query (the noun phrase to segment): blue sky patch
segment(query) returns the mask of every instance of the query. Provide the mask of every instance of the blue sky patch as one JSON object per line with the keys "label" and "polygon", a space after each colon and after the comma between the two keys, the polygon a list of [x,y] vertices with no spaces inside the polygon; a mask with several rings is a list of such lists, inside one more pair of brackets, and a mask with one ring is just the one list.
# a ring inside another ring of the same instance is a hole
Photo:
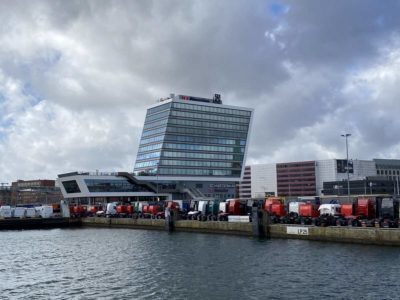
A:
{"label": "blue sky patch", "polygon": [[287,13],[289,10],[289,6],[281,3],[278,3],[274,2],[276,3],[271,3],[268,8],[269,8],[269,11],[273,16],[278,17],[282,15]]}

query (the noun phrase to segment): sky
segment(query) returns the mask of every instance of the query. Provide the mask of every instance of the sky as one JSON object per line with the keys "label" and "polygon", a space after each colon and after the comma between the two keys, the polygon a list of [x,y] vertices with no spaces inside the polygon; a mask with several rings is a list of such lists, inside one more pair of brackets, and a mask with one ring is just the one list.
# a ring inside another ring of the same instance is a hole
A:
{"label": "sky", "polygon": [[55,179],[58,174],[74,171],[132,171],[147,107],[171,93],[208,97],[220,93],[224,104],[252,107],[255,111],[246,164],[341,158],[346,156],[345,140],[340,135],[349,132],[349,157],[353,159],[400,158],[400,1],[341,0],[329,1],[312,0],[294,1],[205,0],[193,1],[83,1],[19,1],[0,1],[0,182],[35,179]]}

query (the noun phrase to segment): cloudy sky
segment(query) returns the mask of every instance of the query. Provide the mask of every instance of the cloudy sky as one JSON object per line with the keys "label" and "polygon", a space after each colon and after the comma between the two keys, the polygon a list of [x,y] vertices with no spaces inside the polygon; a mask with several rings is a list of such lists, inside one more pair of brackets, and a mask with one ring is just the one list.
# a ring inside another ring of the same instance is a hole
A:
{"label": "cloudy sky", "polygon": [[339,134],[352,133],[349,143],[350,157],[355,159],[400,158],[400,1],[339,0],[331,1],[250,1],[246,0],[154,1],[50,1],[0,1],[0,182],[10,182],[17,179],[54,178],[60,173],[78,170],[132,171],[147,107],[161,97],[174,93],[210,97],[215,93],[220,93],[225,104],[246,106],[255,108],[255,118],[247,163],[265,163],[345,157],[345,141]]}

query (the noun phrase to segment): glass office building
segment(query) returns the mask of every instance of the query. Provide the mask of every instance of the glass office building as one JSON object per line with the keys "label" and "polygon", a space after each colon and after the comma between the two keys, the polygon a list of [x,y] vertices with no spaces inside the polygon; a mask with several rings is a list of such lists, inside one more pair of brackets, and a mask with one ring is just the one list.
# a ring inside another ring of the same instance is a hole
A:
{"label": "glass office building", "polygon": [[180,95],[172,95],[148,109],[135,165],[134,170],[135,175],[147,180],[171,180],[200,182],[205,181],[213,182],[217,181],[234,182],[239,181],[242,175],[248,144],[248,139],[253,113],[253,109],[223,105],[220,96],[217,94],[211,99]]}

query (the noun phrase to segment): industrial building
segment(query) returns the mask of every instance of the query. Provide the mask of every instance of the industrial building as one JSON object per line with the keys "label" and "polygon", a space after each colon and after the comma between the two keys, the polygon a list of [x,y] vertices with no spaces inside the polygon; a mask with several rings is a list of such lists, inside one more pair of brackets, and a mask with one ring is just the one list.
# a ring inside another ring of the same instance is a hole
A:
{"label": "industrial building", "polygon": [[[250,184],[248,178],[245,182],[248,187],[250,185],[250,192],[247,188],[245,192],[255,198],[265,197],[265,195],[276,195],[284,197],[311,196],[334,195],[342,195],[347,194],[347,164],[349,168],[350,190],[350,194],[361,194],[373,192],[378,193],[398,193],[398,180],[400,176],[400,160],[386,159],[360,160],[349,160],[348,165],[346,159],[326,159],[328,160],[306,161],[271,164],[261,164],[248,166],[250,182]],[[241,187],[243,182],[241,182],[239,191],[240,195],[243,194]]]}

